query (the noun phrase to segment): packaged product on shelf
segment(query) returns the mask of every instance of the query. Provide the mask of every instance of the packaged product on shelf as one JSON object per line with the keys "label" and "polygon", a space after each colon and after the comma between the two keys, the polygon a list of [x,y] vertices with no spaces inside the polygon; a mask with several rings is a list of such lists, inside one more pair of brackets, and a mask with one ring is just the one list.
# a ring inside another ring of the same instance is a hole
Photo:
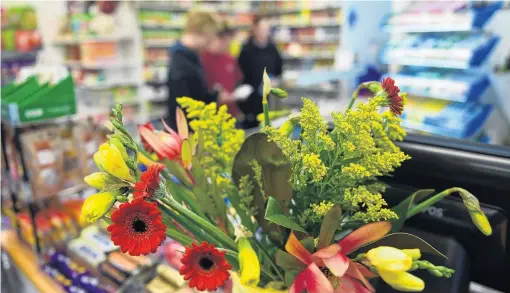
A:
{"label": "packaged product on shelf", "polygon": [[78,155],[78,149],[74,134],[74,126],[67,124],[69,125],[64,126],[60,132],[60,138],[63,155],[63,188],[67,188],[79,185],[83,182],[83,176],[81,170],[80,161]]}
{"label": "packaged product on shelf", "polygon": [[175,292],[176,288],[174,287],[170,284],[165,281],[165,280],[158,276],[157,276],[149,282],[146,286],[146,290],[150,292],[151,293],[166,293]]}
{"label": "packaged product on shelf", "polygon": [[94,127],[89,123],[87,124],[78,124],[73,132],[78,148],[83,151],[78,152],[78,156],[80,161],[80,167],[82,171],[82,175],[86,174],[90,174],[97,170],[96,166],[93,159],[93,156],[99,145],[99,139],[98,134]]}
{"label": "packaged product on shelf", "polygon": [[128,276],[134,274],[137,270],[138,267],[136,263],[126,257],[123,253],[117,251],[115,252],[109,253],[107,258],[107,262],[114,267],[119,271]]}
{"label": "packaged product on shelf", "polygon": [[70,279],[66,278],[63,274],[59,272],[59,270],[52,266],[48,264],[46,264],[42,266],[42,270],[47,274],[60,285],[65,292],[72,293],[87,293],[87,291],[79,286],[73,285],[73,283]]}
{"label": "packaged product on shelf", "polygon": [[80,237],[71,241],[68,246],[68,249],[73,253],[79,257],[89,265],[94,268],[98,268],[99,264],[100,264],[106,260],[106,256],[103,251],[99,249],[86,240]]}
{"label": "packaged product on shelf", "polygon": [[39,131],[29,132],[22,134],[23,151],[26,156],[26,161],[30,174],[30,179],[34,198],[54,195],[60,191],[62,187],[62,174],[63,166],[61,149],[59,147],[60,141],[55,128],[47,128]]}
{"label": "packaged product on shelf", "polygon": [[158,275],[168,283],[169,283],[178,288],[182,287],[186,282],[183,278],[184,277],[180,275],[178,271],[168,265],[162,264],[157,267],[157,271]]}
{"label": "packaged product on shelf", "polygon": [[56,252],[50,253],[49,260],[50,264],[59,270],[64,276],[68,278],[72,281],[74,285],[84,288],[87,292],[92,293],[104,293],[105,291],[100,287],[100,283],[99,279],[90,274],[88,270],[66,255],[64,253],[55,251]]}
{"label": "packaged product on shelf", "polygon": [[126,280],[128,276],[119,270],[111,264],[108,262],[101,262],[98,267],[98,271],[104,276],[118,285],[120,285]]}
{"label": "packaged product on shelf", "polygon": [[118,249],[118,247],[114,245],[109,236],[99,229],[98,225],[91,225],[81,230],[81,237],[90,241],[93,245],[97,247],[104,253],[108,253],[114,250]]}

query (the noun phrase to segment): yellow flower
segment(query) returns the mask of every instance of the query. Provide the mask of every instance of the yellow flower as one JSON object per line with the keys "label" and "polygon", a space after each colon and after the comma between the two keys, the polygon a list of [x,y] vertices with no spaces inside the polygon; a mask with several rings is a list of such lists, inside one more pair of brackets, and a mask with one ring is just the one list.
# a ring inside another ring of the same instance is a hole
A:
{"label": "yellow flower", "polygon": [[94,155],[94,160],[97,165],[99,169],[111,175],[120,179],[134,183],[136,181],[131,174],[130,170],[123,159],[121,151],[118,150],[116,146],[105,143],[100,146],[98,151]]}
{"label": "yellow flower", "polygon": [[471,212],[470,210],[470,215],[473,222],[476,226],[483,234],[488,236],[492,234],[492,229],[490,224],[487,218],[483,212],[481,211],[477,211]]}
{"label": "yellow flower", "polygon": [[256,286],[259,282],[260,278],[260,264],[256,253],[252,247],[249,241],[246,237],[241,237],[238,241],[240,271],[241,276],[240,281],[242,285],[252,286]]}
{"label": "yellow flower", "polygon": [[98,193],[93,195],[86,199],[82,207],[81,213],[81,217],[90,223],[94,222],[98,220],[110,211],[116,200],[116,196],[120,194],[117,192],[104,192],[102,193]]}
{"label": "yellow flower", "polygon": [[121,154],[123,159],[126,160],[128,159],[128,155],[126,150],[124,146],[121,141],[117,138],[113,137],[114,138],[110,138],[109,143],[110,145],[114,145],[119,151]]}
{"label": "yellow flower", "polygon": [[84,180],[88,185],[96,189],[100,190],[104,189],[108,181],[110,181],[114,178],[106,173],[102,172],[95,172],[85,177]]}
{"label": "yellow flower", "polygon": [[382,246],[369,250],[366,256],[370,262],[377,270],[382,279],[393,288],[400,291],[413,292],[418,292],[424,290],[424,281],[407,272],[411,267],[413,262],[413,258],[418,258],[420,254],[416,249],[404,251],[393,247],[383,246]]}

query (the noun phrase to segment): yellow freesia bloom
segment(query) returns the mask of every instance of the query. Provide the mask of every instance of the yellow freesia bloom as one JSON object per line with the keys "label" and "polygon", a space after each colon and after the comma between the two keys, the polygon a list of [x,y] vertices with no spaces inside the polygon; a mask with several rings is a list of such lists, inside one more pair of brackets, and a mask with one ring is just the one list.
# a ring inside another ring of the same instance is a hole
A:
{"label": "yellow freesia bloom", "polygon": [[[138,152],[137,159],[138,157],[138,162],[136,163],[141,163],[148,167],[152,165],[157,164],[157,163],[153,161],[153,158],[149,158],[142,153],[140,152]],[[156,159],[157,161],[157,157],[156,155]]]}
{"label": "yellow freesia bloom", "polygon": [[108,213],[116,201],[116,196],[120,194],[117,192],[104,192],[102,193],[98,193],[93,195],[86,199],[82,207],[81,212],[81,217],[85,220],[90,223],[95,222]]}
{"label": "yellow freesia bloom", "polygon": [[481,211],[475,211],[471,212],[470,210],[470,216],[473,222],[477,227],[483,234],[488,236],[492,234],[492,228],[485,214]]}
{"label": "yellow freesia bloom", "polygon": [[109,174],[102,172],[96,172],[84,177],[84,181],[90,186],[96,189],[100,190],[104,189],[107,183],[107,182],[111,182],[113,178]]}
{"label": "yellow freesia bloom", "polygon": [[121,154],[123,159],[126,160],[128,159],[128,155],[126,149],[122,143],[118,138],[112,137],[114,138],[110,138],[109,143],[110,145],[114,145],[119,151]]}
{"label": "yellow freesia bloom", "polygon": [[241,276],[240,281],[242,285],[252,286],[256,286],[259,282],[260,278],[260,264],[256,253],[252,247],[249,241],[246,237],[241,237],[238,241],[240,271]]}
{"label": "yellow freesia bloom", "polygon": [[94,155],[94,160],[100,169],[101,170],[113,176],[126,181],[134,183],[136,181],[131,174],[129,169],[126,163],[123,158],[121,153],[116,146],[105,143],[100,146],[98,151]]}
{"label": "yellow freesia bloom", "polygon": [[402,250],[392,247],[382,246],[370,250],[366,255],[367,258],[370,262],[377,270],[382,279],[393,288],[400,291],[411,292],[419,292],[423,290],[425,286],[423,280],[407,272],[411,267],[414,259],[418,259],[422,254],[416,249]]}
{"label": "yellow freesia bloom", "polygon": [[425,285],[423,280],[407,272],[393,272],[381,270],[381,271],[377,270],[382,279],[393,288],[396,290],[406,292],[420,292],[424,290]]}

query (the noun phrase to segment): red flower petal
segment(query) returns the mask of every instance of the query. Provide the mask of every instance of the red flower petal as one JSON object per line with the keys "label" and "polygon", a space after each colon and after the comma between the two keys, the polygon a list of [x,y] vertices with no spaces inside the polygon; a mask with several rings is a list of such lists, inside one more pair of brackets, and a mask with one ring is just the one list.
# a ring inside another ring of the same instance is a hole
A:
{"label": "red flower petal", "polygon": [[344,276],[339,280],[340,286],[335,289],[334,293],[369,293],[372,291],[370,291],[366,288],[358,281],[356,279],[349,276]]}
{"label": "red flower petal", "polygon": [[[354,262],[353,262],[349,260],[349,266],[346,272],[346,276],[348,275],[352,277],[357,279],[362,282],[365,287],[370,291],[368,292],[375,292],[375,288],[371,285],[362,273],[358,269]],[[364,291],[359,291],[362,292]]]}
{"label": "red flower petal", "polygon": [[286,251],[300,260],[305,264],[308,265],[313,262],[311,253],[304,247],[296,237],[292,231],[289,237],[285,246]]}
{"label": "red flower petal", "polygon": [[208,243],[204,242],[200,245],[197,246],[194,242],[191,247],[186,247],[184,254],[181,260],[183,265],[178,272],[183,276],[185,280],[189,280],[189,287],[202,291],[206,290],[213,291],[219,287],[224,285],[230,275],[228,271],[232,267],[226,260],[224,256],[226,252],[217,250],[213,244],[208,245]]}
{"label": "red flower petal", "polygon": [[386,221],[380,222],[372,223],[365,225],[358,229],[354,231],[338,243],[341,247],[341,251],[346,255],[347,255],[356,250],[360,247],[374,241],[378,240],[386,235],[391,229],[391,223]]}
{"label": "red flower petal", "polygon": [[348,258],[342,253],[340,252],[338,253],[332,257],[328,258],[323,258],[322,260],[326,266],[331,272],[334,276],[340,277],[344,275],[344,274],[347,270],[349,266],[349,258]]}
{"label": "red flower petal", "polygon": [[400,91],[400,90],[396,85],[395,87],[395,82],[391,77],[387,77],[385,78],[384,78],[382,83],[382,87],[388,95],[389,96],[397,95]]}
{"label": "red flower petal", "polygon": [[315,263],[311,263],[307,268],[298,274],[292,285],[289,290],[289,293],[300,293],[304,292],[313,293],[333,293],[334,291],[333,287],[328,279],[317,266]]}
{"label": "red flower petal", "polygon": [[149,203],[140,198],[127,203],[121,204],[118,209],[114,211],[111,217],[113,223],[106,228],[111,233],[111,238],[114,244],[120,246],[122,252],[128,252],[132,255],[148,254],[155,250],[154,246],[158,247],[166,238],[165,232],[166,227],[162,221],[162,217],[161,213],[158,209],[156,203]]}
{"label": "red flower petal", "polygon": [[159,187],[159,178],[160,172],[164,169],[164,165],[156,164],[148,167],[148,169],[144,172],[142,174],[139,181],[135,183],[134,192],[133,194],[134,198],[138,198],[149,199],[153,194]]}

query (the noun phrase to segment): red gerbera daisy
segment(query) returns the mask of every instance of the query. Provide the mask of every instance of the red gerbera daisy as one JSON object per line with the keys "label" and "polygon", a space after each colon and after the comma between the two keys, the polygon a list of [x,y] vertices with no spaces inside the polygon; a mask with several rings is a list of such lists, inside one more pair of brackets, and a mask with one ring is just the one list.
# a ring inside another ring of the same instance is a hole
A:
{"label": "red gerbera daisy", "polygon": [[162,216],[155,202],[151,203],[139,198],[127,203],[121,204],[117,210],[113,212],[111,217],[112,223],[107,229],[111,234],[111,238],[114,244],[120,246],[122,252],[136,256],[141,254],[146,255],[150,253],[154,253],[160,245],[166,238],[165,232],[166,227],[162,220]]}
{"label": "red gerbera daisy", "polygon": [[180,274],[183,275],[185,280],[189,280],[189,287],[191,288],[196,287],[197,290],[202,291],[208,290],[213,291],[224,284],[228,280],[230,275],[228,271],[232,267],[226,260],[224,256],[226,252],[217,250],[213,244],[209,244],[204,242],[200,245],[192,244],[192,247],[187,247],[181,261],[183,265],[180,269]]}
{"label": "red gerbera daisy", "polygon": [[136,182],[134,188],[134,192],[133,194],[134,198],[138,198],[149,199],[159,187],[159,178],[160,172],[164,169],[164,165],[157,164],[149,166],[147,170],[143,172],[140,178],[140,181]]}
{"label": "red gerbera daisy", "polygon": [[388,105],[391,111],[396,115],[401,115],[403,108],[403,100],[401,96],[399,96],[400,89],[395,85],[395,81],[391,78],[389,77],[385,77],[382,82],[382,86],[383,90],[387,93]]}

